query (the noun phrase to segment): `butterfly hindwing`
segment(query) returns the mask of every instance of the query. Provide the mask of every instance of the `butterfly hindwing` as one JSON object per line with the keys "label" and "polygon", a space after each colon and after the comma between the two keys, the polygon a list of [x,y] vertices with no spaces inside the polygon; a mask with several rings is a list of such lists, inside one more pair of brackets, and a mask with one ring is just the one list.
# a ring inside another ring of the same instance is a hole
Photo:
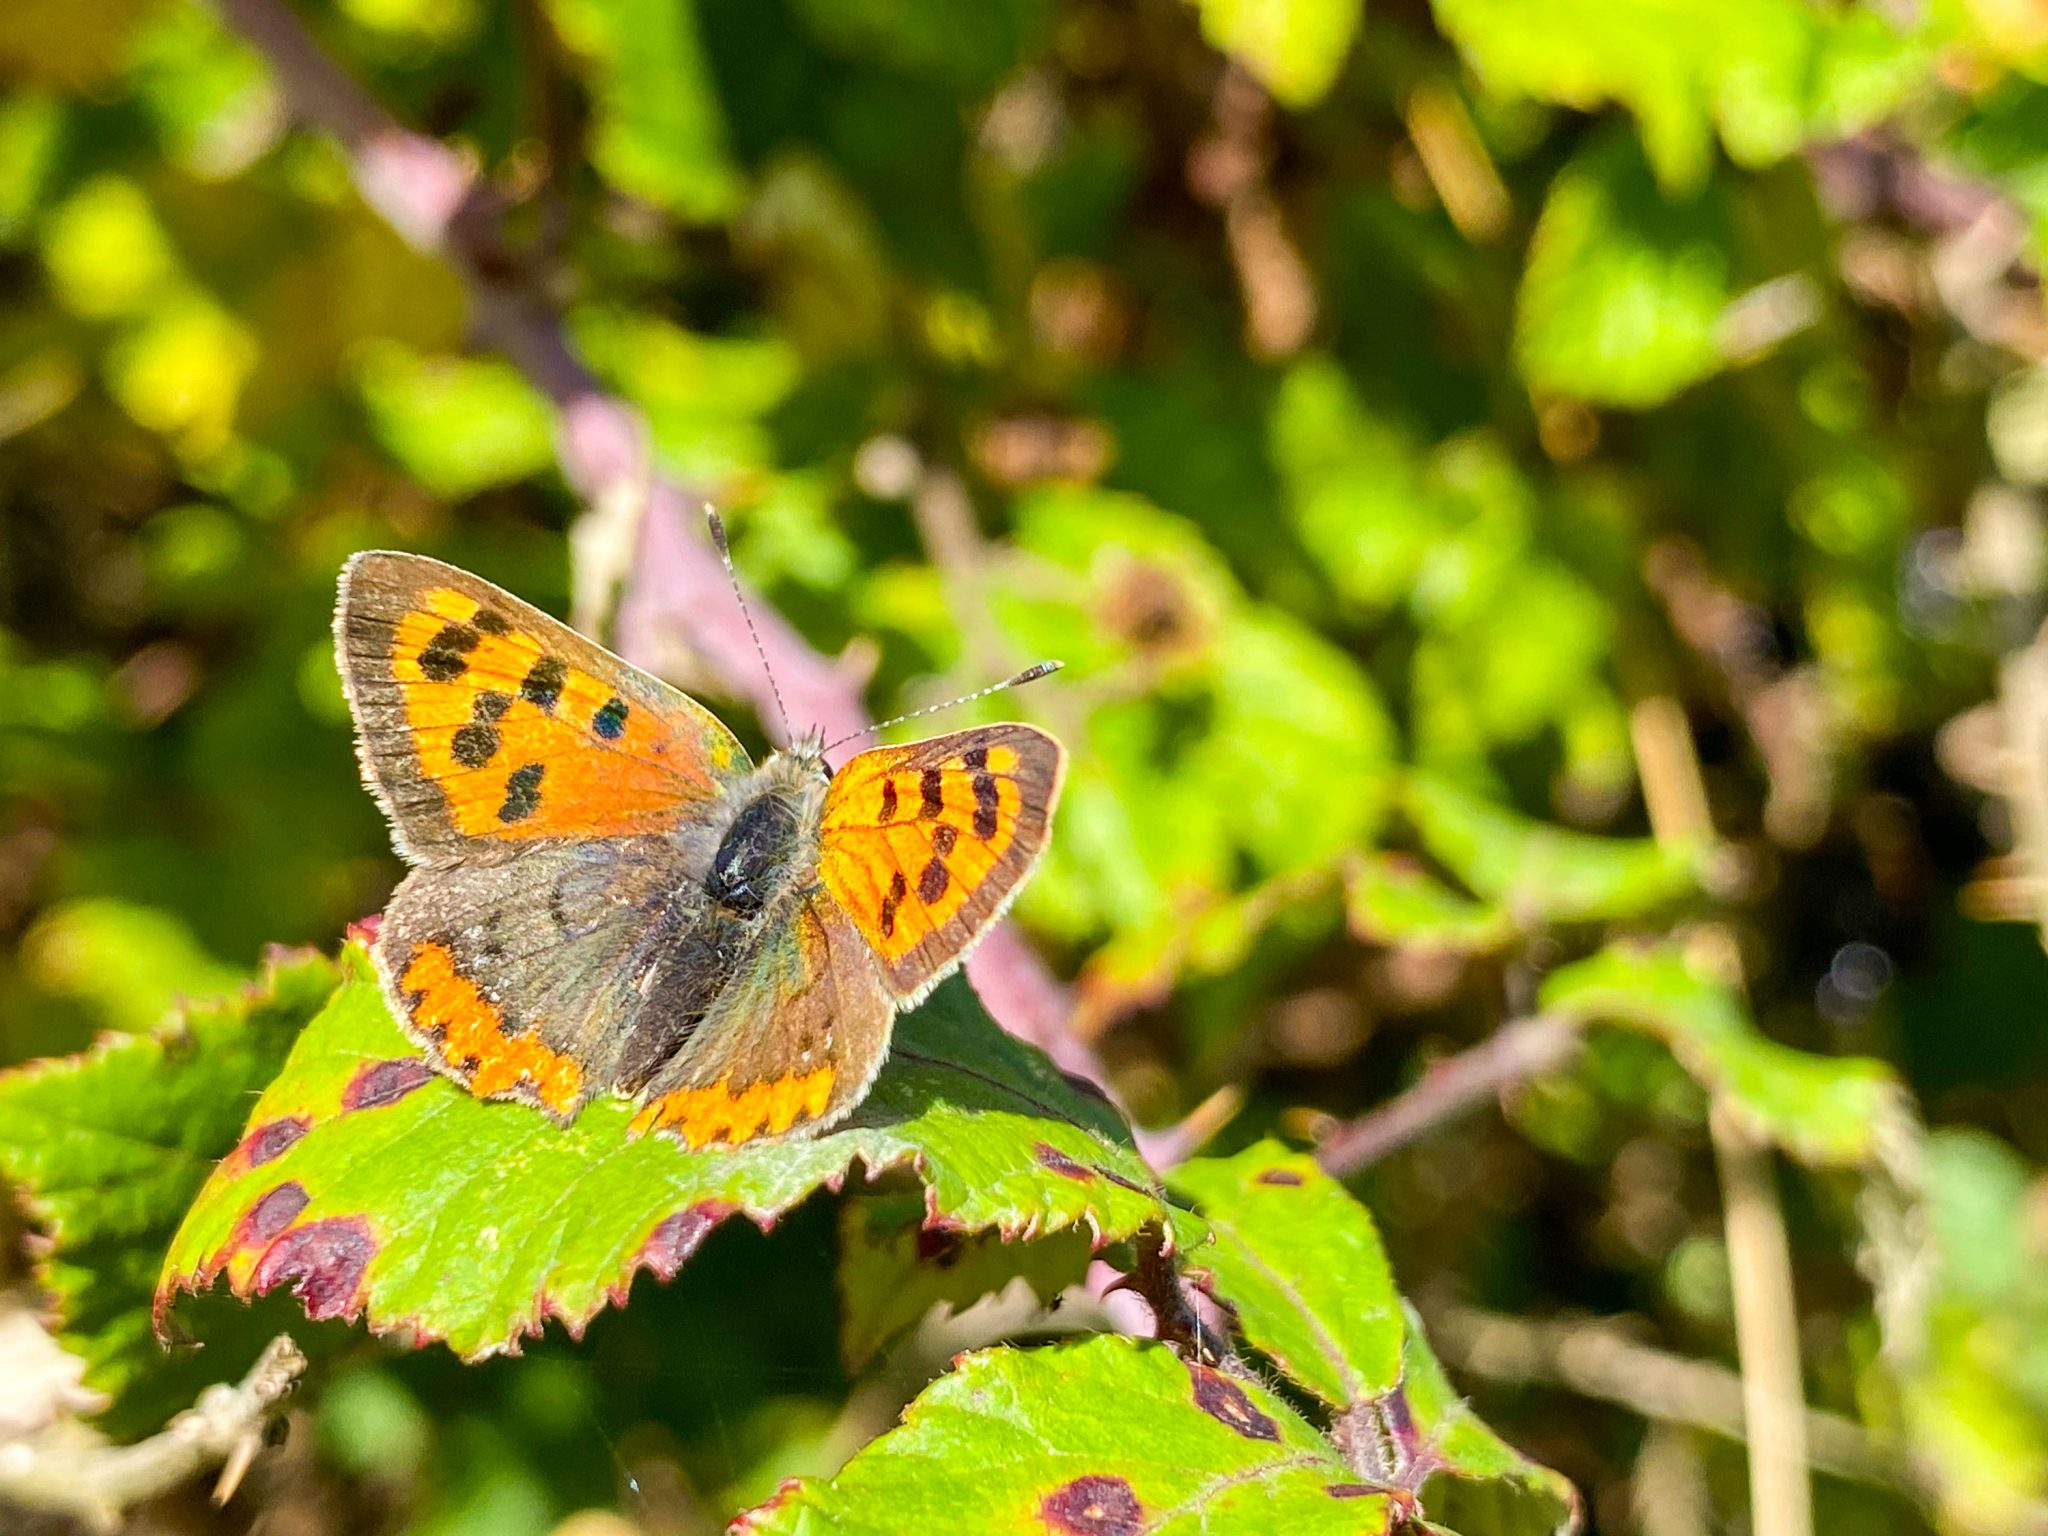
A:
{"label": "butterfly hindwing", "polygon": [[338,660],[354,717],[365,775],[392,820],[399,851],[414,863],[452,856],[469,847],[528,843],[535,839],[619,837],[667,830],[750,768],[743,748],[715,717],[681,693],[627,664],[545,614],[477,577],[423,556],[369,551],[353,558],[343,574],[335,624]]}
{"label": "butterfly hindwing", "polygon": [[860,1103],[885,1059],[896,1007],[853,920],[822,892],[807,897],[793,898],[754,930],[744,952],[734,956],[730,982],[689,1036],[644,1087],[644,1106],[633,1123],[636,1131],[660,1130],[694,1148],[719,1143],[736,1146],[763,1137],[822,1132]]}
{"label": "butterfly hindwing", "polygon": [[434,1066],[478,1098],[513,1098],[568,1121],[592,1094],[615,1088],[631,1035],[622,1027],[640,1008],[639,981],[657,962],[657,950],[671,926],[688,918],[688,893],[696,888],[672,839],[650,838],[530,845],[498,859],[458,861],[416,870],[397,888],[385,911],[372,952],[389,1005]]}
{"label": "butterfly hindwing", "polygon": [[973,942],[997,920],[1043,850],[1063,771],[1063,753],[1055,738],[1033,727],[1014,723],[987,726],[860,753],[837,771],[826,794],[820,836],[822,882],[873,951],[891,993],[907,1002],[921,996],[959,962]]}

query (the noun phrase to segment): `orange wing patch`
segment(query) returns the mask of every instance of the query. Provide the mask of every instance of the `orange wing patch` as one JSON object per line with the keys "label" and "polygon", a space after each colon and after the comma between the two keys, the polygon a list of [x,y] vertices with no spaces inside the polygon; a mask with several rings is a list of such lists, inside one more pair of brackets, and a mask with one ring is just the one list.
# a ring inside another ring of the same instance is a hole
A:
{"label": "orange wing patch", "polygon": [[914,992],[935,979],[1000,912],[1043,848],[1058,787],[1062,757],[1054,739],[1026,725],[1004,725],[961,732],[904,747],[879,748],[860,754],[836,774],[823,811],[821,874],[829,893],[847,911],[901,993]]}
{"label": "orange wing patch", "polygon": [[[687,760],[667,723],[596,676],[575,666],[476,598],[450,587],[433,587],[394,625],[391,672],[400,689],[420,775],[442,788],[455,829],[466,836],[505,839],[612,836],[659,830],[674,823],[680,788],[688,788]],[[732,751],[715,742],[710,765],[720,773],[734,767]]]}
{"label": "orange wing patch", "polygon": [[737,1091],[731,1087],[730,1075],[706,1087],[675,1090],[649,1102],[636,1115],[629,1128],[635,1136],[654,1130],[672,1130],[694,1151],[718,1141],[737,1146],[763,1135],[781,1135],[800,1121],[819,1118],[828,1106],[837,1072],[829,1064],[808,1072],[757,1082]]}
{"label": "orange wing patch", "polygon": [[413,1028],[432,1039],[441,1058],[461,1075],[469,1093],[484,1099],[526,1088],[543,1107],[563,1116],[575,1111],[582,1095],[585,1074],[578,1062],[549,1048],[533,1030],[507,1035],[502,1015],[456,967],[453,954],[445,945],[431,943],[415,946],[396,987],[408,1004]]}

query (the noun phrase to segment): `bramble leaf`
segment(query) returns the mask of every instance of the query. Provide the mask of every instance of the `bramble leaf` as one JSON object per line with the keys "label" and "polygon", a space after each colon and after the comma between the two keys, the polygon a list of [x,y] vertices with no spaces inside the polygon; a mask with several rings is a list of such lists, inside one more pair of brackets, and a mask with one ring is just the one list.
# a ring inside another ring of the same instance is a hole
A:
{"label": "bramble leaf", "polygon": [[1577,1501],[1568,1481],[1503,1443],[1453,1391],[1427,1344],[1419,1321],[1399,1296],[1372,1217],[1310,1157],[1265,1140],[1230,1158],[1190,1160],[1171,1175],[1172,1189],[1193,1202],[1208,1225],[1213,1241],[1187,1251],[1188,1268],[1207,1272],[1212,1290],[1230,1308],[1242,1336],[1332,1411],[1331,1436],[1357,1475],[1416,1491],[1432,1522],[1470,1531],[1542,1534],[1573,1522]]}
{"label": "bramble leaf", "polygon": [[1191,1267],[1212,1272],[1217,1292],[1230,1303],[1244,1336],[1309,1391],[1336,1408],[1393,1391],[1401,1381],[1404,1323],[1390,1268],[1370,1214],[1307,1157],[1265,1140],[1229,1158],[1191,1159],[1170,1174],[1171,1189],[1193,1202],[1211,1226],[1213,1242],[1187,1255]]}
{"label": "bramble leaf", "polygon": [[1650,840],[1597,837],[1535,822],[1432,777],[1414,774],[1406,783],[1404,806],[1427,850],[1481,898],[1504,909],[1521,926],[1632,917],[1682,898],[1697,888],[1697,850],[1666,847]]}
{"label": "bramble leaf", "polygon": [[1425,1338],[1420,1319],[1408,1308],[1402,1391],[1413,1435],[1414,1454],[1426,1471],[1420,1496],[1433,1521],[1452,1529],[1502,1536],[1549,1536],[1552,1532],[1575,1530],[1580,1522],[1580,1499],[1569,1479],[1521,1454],[1496,1435],[1454,1390]]}
{"label": "bramble leaf", "polygon": [[[0,1073],[0,1175],[20,1189],[30,1219],[48,1240],[34,1277],[54,1299],[59,1339],[88,1363],[84,1383],[114,1398],[107,1426],[115,1433],[159,1421],[163,1412],[221,1375],[222,1360],[165,1355],[150,1333],[150,1292],[154,1260],[218,1160],[234,1148],[247,1099],[278,1071],[300,1029],[332,991],[339,973],[333,962],[306,952],[274,956],[260,981],[236,994],[190,1006],[152,1033],[107,1037],[84,1053]],[[264,1339],[253,1335],[235,1341],[252,1360]]]}
{"label": "bramble leaf", "polygon": [[1345,879],[1347,921],[1353,934],[1369,943],[1485,952],[1499,948],[1515,938],[1515,926],[1508,912],[1498,906],[1473,900],[1450,889],[1409,858],[1372,851],[1347,863]]}
{"label": "bramble leaf", "polygon": [[173,1243],[158,1286],[159,1308],[222,1277],[244,1298],[292,1284],[311,1317],[366,1317],[372,1329],[445,1342],[468,1359],[510,1349],[554,1316],[575,1333],[609,1301],[622,1301],[640,1268],[670,1276],[720,1220],[742,1213],[765,1228],[820,1186],[837,1188],[859,1162],[870,1176],[902,1166],[924,1182],[927,1220],[953,1230],[1027,1236],[1085,1226],[1099,1243],[1165,1220],[1162,1198],[1114,1109],[1068,1082],[1037,1051],[1001,1033],[960,980],[899,1021],[890,1061],[864,1106],[842,1127],[819,1138],[690,1153],[663,1136],[627,1137],[632,1106],[614,1098],[591,1103],[568,1129],[521,1105],[478,1101],[430,1071],[390,1017],[363,951],[352,945],[342,957],[347,979],[302,1035],[283,1071],[257,1104],[243,1142],[203,1189]]}
{"label": "bramble leaf", "polygon": [[968,1355],[910,1404],[901,1426],[869,1445],[832,1480],[793,1483],[733,1527],[754,1536],[934,1530],[1104,1536],[1201,1531],[1213,1536],[1391,1531],[1408,1500],[1362,1482],[1318,1431],[1259,1381],[1187,1363],[1166,1346],[1100,1335],[1080,1342],[1030,1350],[998,1349]]}
{"label": "bramble leaf", "polygon": [[1721,317],[1732,296],[1723,210],[1710,190],[1683,202],[1667,201],[1631,141],[1614,133],[1590,144],[1552,183],[1535,231],[1517,302],[1515,355],[1531,390],[1630,408],[1649,408],[1719,370],[1724,362]]}
{"label": "bramble leaf", "polygon": [[1612,946],[1551,974],[1539,997],[1546,1012],[1636,1028],[1663,1041],[1686,1070],[1762,1133],[1805,1162],[1818,1165],[1866,1165],[1878,1159],[1885,1138],[1900,1126],[1905,1096],[1891,1068],[1873,1058],[1820,1056],[1780,1044],[1757,1032],[1737,997],[1726,987],[1695,971],[1676,950]]}
{"label": "bramble leaf", "polygon": [[850,1369],[858,1370],[892,1339],[917,1324],[935,1305],[959,1310],[1023,1278],[1043,1304],[1085,1277],[1092,1250],[1087,1232],[1070,1227],[1031,1241],[1006,1241],[998,1230],[964,1234],[926,1224],[923,1199],[909,1194],[873,1196],[848,1202],[842,1215],[838,1282],[842,1304],[841,1350]]}

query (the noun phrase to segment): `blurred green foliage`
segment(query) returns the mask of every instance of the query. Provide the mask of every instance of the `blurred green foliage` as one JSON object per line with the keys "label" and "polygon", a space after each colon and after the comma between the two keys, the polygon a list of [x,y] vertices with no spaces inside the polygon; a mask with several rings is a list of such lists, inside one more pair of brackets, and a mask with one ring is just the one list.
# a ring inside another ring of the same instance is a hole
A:
{"label": "blurred green foliage", "polygon": [[[1702,1083],[1809,1160],[1786,1180],[1810,1398],[1863,1421],[1920,1479],[1908,1496],[1818,1484],[1828,1531],[2022,1530],[2048,1501],[2048,1372],[2039,1350],[2048,1241],[2048,963],[2029,932],[2041,872],[2026,795],[1985,735],[2040,739],[2022,698],[1981,710],[2042,619],[2048,336],[2038,280],[2048,223],[2048,27],[2034,8],[1982,0],[1881,4],[1283,0],[913,0],[306,0],[320,44],[408,125],[457,147],[503,202],[503,276],[646,418],[659,465],[724,508],[747,579],[826,653],[845,652],[878,713],[935,701],[1052,654],[1063,678],[950,716],[1028,713],[1074,754],[1054,850],[1018,906],[1141,1123],[1174,1123],[1225,1085],[1245,1095],[1223,1150],[1360,1112],[1539,1004],[1600,1021],[1579,1064],[1357,1177],[1406,1295],[1521,1314],[1628,1313],[1673,1351],[1733,1361],[1727,1278]],[[0,9],[0,1017],[0,1062],[71,1052],[249,975],[267,942],[321,944],[380,904],[397,867],[354,765],[326,627],[336,570],[359,547],[420,548],[564,611],[581,509],[554,469],[557,420],[518,365],[476,349],[476,294],[391,225],[225,14],[195,0],[12,0]],[[541,1533],[587,1505],[690,1532],[848,1457],[856,1397],[835,1327],[834,1252],[885,1262],[892,1228],[848,1238],[816,1201],[768,1235],[721,1229],[675,1285],[511,1363],[360,1351],[328,1373],[299,1511],[314,1529]],[[1458,1373],[1508,1440],[1574,1478],[1600,1530],[1636,1528],[1659,1440],[1622,1409]],[[1646,700],[1689,721],[1714,837],[1650,824],[1672,780]],[[1683,1462],[1718,1521],[1740,1518],[1741,1464],[1687,1439]],[[1703,919],[1734,940],[1747,1001],[1678,960]]]}

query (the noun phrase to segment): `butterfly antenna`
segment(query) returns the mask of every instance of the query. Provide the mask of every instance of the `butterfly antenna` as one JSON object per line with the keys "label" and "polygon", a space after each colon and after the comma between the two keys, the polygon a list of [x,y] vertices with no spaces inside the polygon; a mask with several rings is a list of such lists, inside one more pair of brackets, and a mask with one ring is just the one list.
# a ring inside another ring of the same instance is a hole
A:
{"label": "butterfly antenna", "polygon": [[1064,663],[1050,660],[1037,663],[998,683],[958,697],[895,716],[842,737],[826,745],[822,750],[828,751],[848,741],[889,728],[901,723],[969,703],[1042,678],[1060,670]]}
{"label": "butterfly antenna", "polygon": [[768,660],[742,589],[731,554],[723,522],[716,510],[707,504],[705,513],[711,536],[723,563],[735,598],[768,681],[784,728],[786,741],[793,741],[795,736],[788,712],[772,668]]}

